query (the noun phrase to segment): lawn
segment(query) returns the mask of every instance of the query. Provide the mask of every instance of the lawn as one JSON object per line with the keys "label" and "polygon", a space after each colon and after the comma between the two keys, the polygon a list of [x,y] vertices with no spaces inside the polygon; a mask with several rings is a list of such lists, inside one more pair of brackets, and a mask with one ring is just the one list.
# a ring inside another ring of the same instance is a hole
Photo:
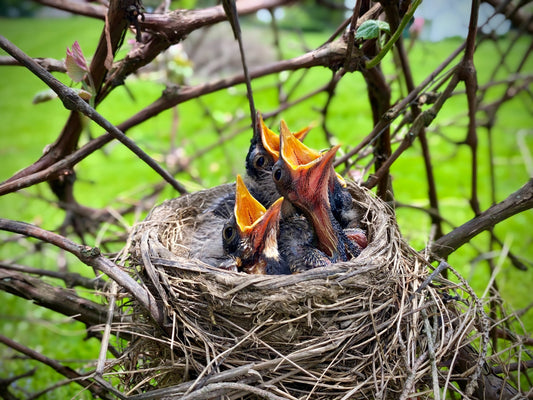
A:
{"label": "lawn", "polygon": [[[0,82],[0,181],[9,178],[13,173],[37,160],[46,146],[55,140],[69,114],[58,100],[32,105],[34,94],[46,89],[45,84],[21,67],[1,67]],[[494,151],[496,182],[496,201],[500,201],[523,185],[531,175],[533,167],[527,157],[533,148],[532,100],[522,93],[502,108],[491,132],[479,130],[479,192],[482,211],[491,206],[489,151]],[[450,142],[464,139],[466,132],[466,103],[459,95],[447,103],[428,133],[441,211],[449,223],[444,226],[446,232],[474,217],[467,201],[470,194],[470,154],[468,148]],[[80,362],[97,358],[99,341],[81,341],[83,326],[11,295],[1,292],[0,334],[13,338],[27,346],[76,366]],[[79,164],[77,170],[76,198],[84,205],[97,208],[115,207],[136,202],[160,177],[120,144],[112,143]],[[78,40],[85,54],[93,54],[102,26],[101,22],[78,18],[52,20],[0,20],[0,33],[31,56],[64,58],[66,48]],[[223,128],[227,119],[239,114],[246,115],[248,107],[244,95],[244,87],[205,96],[202,103],[190,101],[177,107],[179,118],[176,142],[187,158],[208,144],[215,144],[221,137],[205,118],[204,107],[211,110],[217,128]],[[528,271],[519,271],[501,256],[501,250],[492,255],[500,267],[497,279],[500,291],[510,310],[528,306],[531,301],[533,247],[531,231],[533,213],[529,210],[498,225],[495,231],[512,252],[528,263]],[[360,74],[354,73],[342,79],[330,109],[328,125],[340,143],[354,146],[372,129],[372,123],[364,83]],[[192,162],[193,175],[181,174],[177,177],[192,190],[234,180],[235,174],[244,172],[243,162],[249,139],[248,129]],[[0,216],[36,224],[46,229],[55,230],[61,223],[65,213],[42,199],[54,199],[47,184],[0,197]],[[417,142],[393,166],[391,171],[396,199],[401,203],[423,207],[428,206],[427,191],[420,146]],[[98,110],[113,123],[119,123],[159,97],[165,86],[161,83],[131,78],[126,81],[127,90],[120,86]],[[487,265],[475,249],[487,249],[489,234],[481,234],[450,256],[449,263],[463,273],[479,295],[483,293],[489,280]],[[162,161],[167,151],[172,123],[172,111],[166,111],[128,132],[142,148],[157,160]],[[419,43],[409,54],[416,84],[421,81],[462,42],[458,38],[437,43]],[[281,115],[294,130],[313,122],[318,123],[308,138],[308,146],[322,149],[328,145],[320,125],[320,115],[315,109],[322,107],[326,99],[322,93]],[[405,238],[416,249],[422,249],[429,237],[430,221],[426,214],[413,208],[397,208],[398,222]],[[499,61],[491,44],[486,43],[476,51],[479,85],[486,83],[493,68]],[[253,82],[258,109],[270,111],[275,105],[271,76]],[[331,71],[318,68],[290,76],[288,84],[303,76],[299,93],[330,79]],[[11,359],[15,354],[1,346],[0,378],[23,372],[23,362]],[[57,253],[46,253],[43,258],[22,257],[16,262],[41,268],[55,268]],[[56,373],[40,370],[33,379],[26,380],[29,392],[43,386],[39,383],[57,379]],[[0,248],[0,260],[17,256],[18,245],[4,242]],[[330,32],[307,34],[307,45],[315,46],[325,41]],[[524,40],[513,44],[516,64],[531,43]],[[67,256],[74,271],[90,276],[92,272]],[[533,314],[529,312],[523,316],[526,332],[533,332]],[[286,55],[299,54],[295,42],[285,42]],[[160,195],[157,202],[177,195],[168,187]],[[54,397],[78,395],[70,388],[54,393]],[[504,85],[498,85],[486,94],[493,98],[502,92]],[[510,45],[510,40],[503,37],[497,44],[503,48]],[[92,136],[102,134],[98,127],[89,125]],[[531,58],[523,70],[533,71]],[[130,225],[136,222],[133,217],[127,221]],[[490,150],[489,134],[494,142]],[[392,69],[385,68],[386,74],[392,74]],[[68,82],[60,73],[54,75]],[[10,237],[0,232],[0,239]],[[224,132],[222,137],[233,134]]]}

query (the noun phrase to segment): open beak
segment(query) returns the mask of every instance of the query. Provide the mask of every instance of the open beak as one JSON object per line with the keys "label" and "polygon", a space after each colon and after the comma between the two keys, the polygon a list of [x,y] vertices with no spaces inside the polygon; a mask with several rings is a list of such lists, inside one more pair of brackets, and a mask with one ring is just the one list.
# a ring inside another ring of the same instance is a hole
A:
{"label": "open beak", "polygon": [[261,252],[269,246],[276,246],[277,251],[277,234],[279,222],[281,214],[281,208],[283,197],[278,199],[267,209],[252,196],[247,189],[240,175],[238,175],[237,179],[235,212],[236,221],[242,238],[248,238],[251,248],[253,252]]}
{"label": "open beak", "polygon": [[248,232],[251,241],[250,243],[254,251],[266,252],[266,256],[277,251],[277,235],[281,213],[281,208],[283,200],[282,196],[273,203],[259,219],[255,221]]}
{"label": "open beak", "polygon": [[274,159],[274,161],[278,161],[279,157],[280,140],[278,135],[267,127],[263,120],[262,115],[258,115],[260,125],[261,139],[263,146]]}
{"label": "open beak", "polygon": [[249,231],[254,223],[265,214],[266,210],[264,206],[253,197],[247,189],[241,176],[237,174],[236,187],[236,198],[234,211],[237,224],[242,233]]}
{"label": "open beak", "polygon": [[[283,194],[294,204],[303,211],[311,221],[318,238],[320,249],[330,256],[337,254],[338,250],[339,240],[333,225],[331,207],[329,200],[329,189],[331,178],[335,173],[333,166],[334,157],[340,146],[338,145],[321,154],[305,147],[298,142],[291,139],[292,135],[286,133],[282,125],[281,148],[280,177],[279,181]],[[276,178],[276,169],[274,173]]]}
{"label": "open beak", "polygon": [[[280,137],[274,132],[267,127],[261,115],[258,113],[259,124],[260,124],[261,139],[263,146],[275,160],[276,162],[279,158],[280,146]],[[295,133],[291,133],[297,141],[302,141],[310,130],[310,127],[306,127]],[[290,133],[285,121],[281,120],[281,128],[286,130]]]}
{"label": "open beak", "polygon": [[[301,142],[301,139],[298,139],[295,134],[292,134],[283,120],[281,123],[281,135],[284,145],[284,159],[294,166],[298,165],[307,164],[319,158],[323,154],[308,147]],[[334,184],[333,179],[337,179],[342,186],[346,188],[346,182],[343,177],[334,171],[333,171],[330,184],[330,189],[332,189]]]}
{"label": "open beak", "polygon": [[303,164],[307,164],[319,158],[321,154],[305,145],[292,133],[290,131],[286,123],[282,119],[280,126],[280,139],[283,143],[282,149],[284,160],[294,166]]}
{"label": "open beak", "polygon": [[267,259],[272,259],[279,262],[279,256],[277,242],[277,238],[279,227],[283,197],[279,198],[266,210],[248,191],[240,175],[238,175],[237,180],[235,214],[237,224],[240,238],[243,244],[242,253],[236,261],[237,266],[250,274],[267,274]]}

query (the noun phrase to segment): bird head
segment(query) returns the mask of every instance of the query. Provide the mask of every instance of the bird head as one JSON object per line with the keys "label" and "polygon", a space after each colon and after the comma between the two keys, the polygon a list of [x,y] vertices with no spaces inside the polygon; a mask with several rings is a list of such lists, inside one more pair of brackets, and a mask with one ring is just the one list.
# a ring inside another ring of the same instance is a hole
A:
{"label": "bird head", "polygon": [[338,145],[323,153],[319,153],[305,146],[292,138],[290,132],[282,124],[281,133],[281,143],[280,156],[271,173],[279,193],[300,209],[312,224],[318,239],[320,249],[330,256],[337,254],[338,236],[335,231],[336,228],[329,199],[329,190],[332,179],[336,179],[336,174],[333,168],[334,157],[340,146]]}
{"label": "bird head", "polygon": [[[261,115],[258,111],[256,120],[257,125],[253,135],[248,153],[246,159],[246,167],[248,175],[254,178],[258,178],[266,173],[271,171],[274,164],[279,158],[280,144],[280,136],[267,127]],[[297,140],[303,140],[312,127],[306,127],[294,133],[293,134]]]}
{"label": "bird head", "polygon": [[250,194],[240,175],[237,175],[236,194],[234,213],[234,219],[224,227],[222,232],[224,248],[228,254],[234,256],[239,269],[249,273],[265,274],[267,265],[280,261],[277,246],[277,236],[279,225],[280,215],[283,198],[279,198],[267,209]]}

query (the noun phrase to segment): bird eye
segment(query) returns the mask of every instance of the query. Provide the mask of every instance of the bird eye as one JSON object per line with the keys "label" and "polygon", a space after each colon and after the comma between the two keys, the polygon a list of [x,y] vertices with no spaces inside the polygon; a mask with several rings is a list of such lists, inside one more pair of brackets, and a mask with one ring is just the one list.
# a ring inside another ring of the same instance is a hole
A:
{"label": "bird eye", "polygon": [[222,233],[223,235],[223,239],[229,242],[234,238],[235,234],[235,229],[230,225],[226,225],[228,226],[225,226]]}
{"label": "bird eye", "polygon": [[255,168],[255,169],[262,170],[270,170],[272,162],[270,161],[268,157],[262,154],[258,154],[254,157],[253,162],[253,164]]}
{"label": "bird eye", "polygon": [[263,156],[259,156],[256,160],[256,166],[259,167],[263,167],[265,163],[265,157]]}
{"label": "bird eye", "polygon": [[280,166],[275,166],[273,170],[272,174],[274,181],[278,182],[281,180],[282,176],[282,170]]}

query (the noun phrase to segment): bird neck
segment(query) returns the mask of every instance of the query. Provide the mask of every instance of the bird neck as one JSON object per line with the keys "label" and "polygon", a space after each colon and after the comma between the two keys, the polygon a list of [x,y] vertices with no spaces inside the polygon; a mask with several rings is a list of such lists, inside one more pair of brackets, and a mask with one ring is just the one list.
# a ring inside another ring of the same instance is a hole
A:
{"label": "bird neck", "polygon": [[316,235],[317,235],[319,249],[326,253],[329,257],[333,257],[337,252],[337,247],[339,242],[338,237],[332,222],[333,216],[329,207],[317,207],[310,213],[307,214],[311,221]]}

